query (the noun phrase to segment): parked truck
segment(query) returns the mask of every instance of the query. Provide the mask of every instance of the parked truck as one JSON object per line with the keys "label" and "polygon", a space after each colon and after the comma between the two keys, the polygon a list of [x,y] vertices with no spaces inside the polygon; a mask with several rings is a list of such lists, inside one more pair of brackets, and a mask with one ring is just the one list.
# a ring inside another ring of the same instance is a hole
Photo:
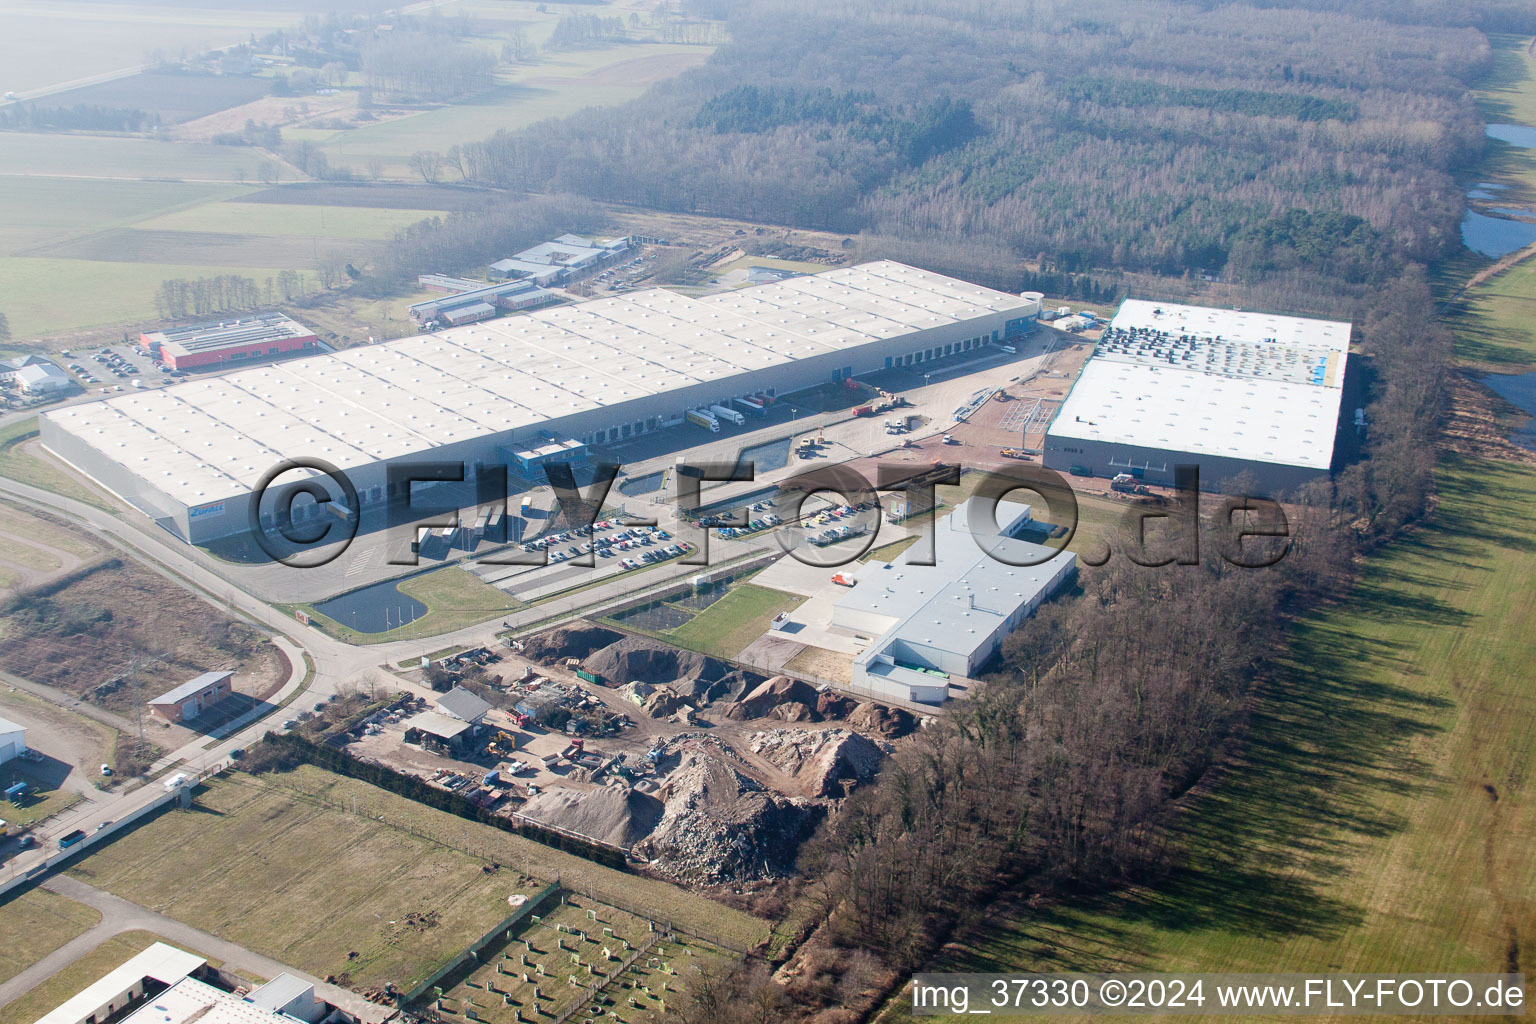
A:
{"label": "parked truck", "polygon": [[741,413],[733,409],[723,405],[712,405],[708,411],[717,418],[726,420],[738,426],[745,424],[745,416]]}
{"label": "parked truck", "polygon": [[766,415],[766,411],[762,403],[754,398],[746,397],[739,397],[734,399],[734,402],[749,414],[760,417]]}
{"label": "parked truck", "polygon": [[687,421],[715,433],[719,432],[720,426],[717,420],[705,410],[699,409],[697,410],[689,410],[686,414]]}

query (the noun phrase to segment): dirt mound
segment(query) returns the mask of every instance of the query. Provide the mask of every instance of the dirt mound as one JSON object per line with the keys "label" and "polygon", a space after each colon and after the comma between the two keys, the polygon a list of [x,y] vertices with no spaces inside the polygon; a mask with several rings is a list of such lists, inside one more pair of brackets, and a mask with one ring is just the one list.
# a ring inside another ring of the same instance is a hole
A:
{"label": "dirt mound", "polygon": [[809,797],[842,797],[853,788],[874,778],[889,750],[862,735],[847,729],[834,729],[818,732],[806,730],[775,729],[752,734],[750,750],[792,777]]}
{"label": "dirt mound", "polygon": [[584,622],[551,630],[528,639],[521,653],[529,659],[545,664],[554,664],[572,657],[585,659],[595,651],[614,643],[622,638],[623,634],[611,629]]}
{"label": "dirt mound", "polygon": [[775,707],[791,702],[800,704],[808,710],[816,707],[819,699],[815,689],[806,683],[783,676],[774,676],[757,686],[746,696],[727,710],[728,717],[739,720],[767,717]]}
{"label": "dirt mound", "polygon": [[735,768],[731,748],[712,739],[685,738],[679,751],[666,755],[679,758],[661,791],[666,810],[653,833],[635,847],[635,854],[648,858],[659,871],[676,880],[702,884],[781,877],[791,872],[797,850],[826,813],[825,805],[766,793],[759,783]]}
{"label": "dirt mound", "polygon": [[654,684],[665,684],[682,696],[703,703],[725,696],[733,697],[759,681],[761,677],[735,669],[718,659],[639,636],[619,636],[615,633],[615,640],[586,656],[582,667],[610,685],[639,681]]}
{"label": "dirt mound", "polygon": [[826,692],[818,695],[815,707],[818,714],[825,719],[840,719],[847,718],[857,707],[859,703],[852,699],[830,692]]}
{"label": "dirt mound", "polygon": [[848,724],[861,730],[877,734],[888,739],[898,738],[908,734],[916,727],[916,719],[909,713],[900,709],[894,709],[870,702],[859,704],[847,718]]}
{"label": "dirt mound", "polygon": [[523,815],[538,822],[569,830],[599,841],[627,848],[651,832],[663,815],[663,804],[653,797],[621,786],[604,786],[592,791],[559,788],[547,790],[530,799],[520,811]]}

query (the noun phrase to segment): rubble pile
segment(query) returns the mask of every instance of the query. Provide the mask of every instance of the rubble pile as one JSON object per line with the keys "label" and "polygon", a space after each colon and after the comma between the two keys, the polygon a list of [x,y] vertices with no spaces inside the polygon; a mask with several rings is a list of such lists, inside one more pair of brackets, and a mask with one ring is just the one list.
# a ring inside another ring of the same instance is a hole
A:
{"label": "rubble pile", "polygon": [[890,739],[900,738],[912,732],[917,723],[913,715],[901,709],[891,708],[870,702],[862,702],[847,717],[848,725]]}
{"label": "rubble pile", "polygon": [[687,700],[667,687],[656,690],[642,705],[643,712],[653,718],[660,719],[670,717],[685,709],[692,707]]}
{"label": "rubble pile", "polygon": [[778,707],[787,704],[796,704],[809,714],[793,713],[797,716],[788,720],[820,720],[820,716],[814,711],[818,703],[818,694],[809,684],[783,676],[776,676],[762,682],[726,711],[727,717],[736,720],[746,720],[766,717]]}
{"label": "rubble pile", "polygon": [[754,733],[751,738],[750,750],[789,775],[812,797],[842,797],[853,788],[874,778],[889,750],[862,735],[847,729],[836,728],[818,732],[803,730],[775,729]]}
{"label": "rubble pile", "polygon": [[689,737],[664,757],[678,759],[660,792],[666,808],[656,829],[634,848],[635,855],[649,859],[657,870],[674,879],[700,885],[784,876],[791,872],[797,850],[827,812],[824,804],[769,794],[762,786],[733,766],[730,748],[719,741]]}

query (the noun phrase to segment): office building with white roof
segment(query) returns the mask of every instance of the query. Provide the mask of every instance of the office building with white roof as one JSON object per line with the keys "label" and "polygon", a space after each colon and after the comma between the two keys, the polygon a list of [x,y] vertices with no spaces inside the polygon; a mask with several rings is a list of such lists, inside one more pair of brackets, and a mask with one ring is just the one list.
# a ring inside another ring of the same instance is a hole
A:
{"label": "office building with white roof", "polygon": [[1201,487],[1211,488],[1246,472],[1268,493],[1281,494],[1329,473],[1333,460],[1351,332],[1349,323],[1127,299],[1118,312],[1046,432],[1044,462],[1051,469],[1109,477],[1124,473],[1150,483],[1173,484],[1176,465],[1199,465]]}
{"label": "office building with white roof", "polygon": [[471,477],[477,467],[507,463],[506,449],[535,449],[562,435],[589,444],[613,443],[676,423],[690,410],[756,395],[775,396],[881,369],[930,361],[989,345],[1028,329],[1040,310],[1038,302],[884,260],[698,298],[655,288],[249,370],[46,413],[40,421],[46,447],[184,539],[196,543],[248,531],[251,494],[263,476],[285,459],[317,458],[349,474],[364,508],[391,500],[385,471],[390,462],[432,460],[464,462]]}

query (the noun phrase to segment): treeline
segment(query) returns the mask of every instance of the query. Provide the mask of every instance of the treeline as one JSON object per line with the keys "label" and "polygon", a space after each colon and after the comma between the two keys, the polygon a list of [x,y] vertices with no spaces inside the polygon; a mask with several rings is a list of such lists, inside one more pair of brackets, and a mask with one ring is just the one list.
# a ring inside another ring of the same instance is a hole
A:
{"label": "treeline", "polygon": [[135,108],[117,108],[83,104],[78,104],[68,107],[54,107],[23,103],[9,105],[0,109],[0,130],[44,132],[51,131],[84,131],[139,132],[158,128],[161,123],[160,115]]}
{"label": "treeline", "polygon": [[259,124],[248,118],[240,132],[230,132],[214,134],[211,141],[216,145],[249,146],[275,151],[282,145],[280,127],[263,122]]}
{"label": "treeline", "polygon": [[934,156],[964,144],[976,134],[977,126],[970,104],[944,96],[899,114],[880,105],[873,93],[835,93],[829,88],[804,92],[793,89],[741,86],[704,103],[694,119],[695,126],[712,128],[716,133],[762,134],[782,127],[812,125],[846,128],[852,138],[896,151],[908,166],[914,167]]}
{"label": "treeline", "polygon": [[593,14],[566,15],[560,18],[545,45],[546,50],[562,50],[601,45],[624,40],[626,37],[623,18],[619,17],[605,17]]}
{"label": "treeline", "polygon": [[[1277,274],[1301,273],[1326,294],[1340,274],[1350,283],[1378,282],[1407,262],[1438,259],[1458,245],[1462,202],[1453,174],[1482,152],[1481,119],[1465,88],[1491,64],[1487,42],[1449,0],[1414,5],[1429,25],[1334,10],[1095,0],[1008,5],[766,0],[695,5],[690,14],[728,14],[731,39],[711,60],[622,107],[593,110],[463,147],[470,179],[513,190],[575,192],[598,200],[903,239],[923,244],[988,242],[1020,259],[1050,253],[1051,269],[1074,273],[1107,268],[1172,276],[1200,270],[1248,285]],[[1274,227],[1295,231],[1302,216],[1327,232],[1355,217],[1367,227],[1330,266],[1312,263]],[[933,128],[903,137],[897,127],[909,122]]]}
{"label": "treeline", "polygon": [[[1221,89],[1170,86],[1147,80],[1127,78],[1084,78],[1066,83],[1059,94],[1070,102],[1129,108],[1148,107],[1152,108],[1187,107],[1262,117],[1288,118],[1303,122],[1329,120],[1354,121],[1359,113],[1357,106],[1350,102],[1299,93],[1235,88]],[[1288,65],[1282,69],[1282,78],[1287,82],[1296,80],[1295,72]],[[1304,78],[1303,82],[1317,82],[1316,78]]]}
{"label": "treeline", "polygon": [[155,307],[161,317],[168,318],[244,311],[304,298],[313,292],[305,273],[293,270],[283,270],[273,277],[267,277],[264,282],[240,275],[224,275],[195,279],[167,279],[162,281],[155,295]]}
{"label": "treeline", "polygon": [[451,37],[419,31],[389,33],[371,40],[362,48],[360,62],[366,85],[377,94],[412,100],[443,101],[487,90],[494,84],[495,56],[481,48],[457,42]]}

